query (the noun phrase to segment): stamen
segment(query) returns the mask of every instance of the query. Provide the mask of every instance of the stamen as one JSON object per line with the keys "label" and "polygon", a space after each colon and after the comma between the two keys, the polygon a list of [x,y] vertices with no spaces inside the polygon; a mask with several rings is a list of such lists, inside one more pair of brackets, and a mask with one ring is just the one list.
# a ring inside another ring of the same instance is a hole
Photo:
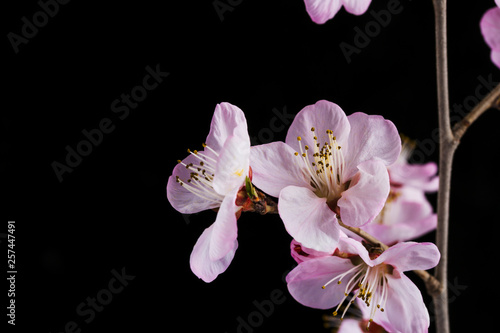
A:
{"label": "stamen", "polygon": [[[300,155],[302,161],[305,174],[311,179],[309,181],[317,196],[327,198],[327,203],[335,202],[340,198],[341,194],[345,189],[343,174],[345,162],[343,156],[343,152],[337,142],[332,130],[328,129],[326,131],[327,139],[321,147],[315,132],[315,127],[311,127],[313,141],[313,145],[302,145],[303,138],[300,136],[296,137],[299,144],[299,151],[294,152],[295,157]],[[312,151],[311,156],[308,151]]]}
{"label": "stamen", "polygon": [[[186,164],[180,160],[177,160],[178,163],[183,165],[186,169],[193,171],[190,174],[190,178],[185,181],[176,176],[176,181],[188,191],[206,200],[218,203],[222,203],[223,196],[217,193],[212,186],[215,170],[215,165],[217,160],[205,153],[205,151],[200,152],[196,150],[192,151],[187,149],[188,153],[196,157],[200,161],[198,165],[191,163]],[[215,154],[218,157],[218,153],[204,143],[201,145]]]}
{"label": "stamen", "polygon": [[343,278],[348,274],[352,274],[352,276],[347,283],[346,286],[343,297],[333,313],[334,316],[338,315],[339,311],[351,292],[355,292],[344,308],[340,319],[343,319],[349,308],[356,298],[359,298],[363,300],[366,306],[370,308],[370,312],[369,321],[366,328],[369,329],[370,324],[375,316],[377,309],[384,313],[384,310],[387,299],[387,294],[388,290],[387,279],[384,274],[386,273],[386,265],[382,264],[372,267],[363,262],[360,264],[353,267],[347,271],[335,277],[327,282],[322,288],[325,289],[328,285],[334,281],[337,281],[337,284],[341,284]]}

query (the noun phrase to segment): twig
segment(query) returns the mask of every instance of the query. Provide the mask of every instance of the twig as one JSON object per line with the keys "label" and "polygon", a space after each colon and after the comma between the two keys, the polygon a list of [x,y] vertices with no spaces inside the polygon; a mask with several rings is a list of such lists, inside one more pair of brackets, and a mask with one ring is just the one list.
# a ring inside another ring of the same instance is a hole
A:
{"label": "twig", "polygon": [[339,225],[363,238],[365,240],[373,245],[380,247],[384,252],[389,247],[377,239],[373,236],[369,234],[365,231],[361,229],[356,227],[352,227],[344,224],[340,218],[338,218],[338,221]]}
{"label": "twig", "polygon": [[491,108],[495,108],[500,109],[500,85],[498,85],[481,101],[459,122],[454,125],[453,130],[453,135],[455,140],[459,141],[462,137],[470,125],[482,114],[486,111]]}

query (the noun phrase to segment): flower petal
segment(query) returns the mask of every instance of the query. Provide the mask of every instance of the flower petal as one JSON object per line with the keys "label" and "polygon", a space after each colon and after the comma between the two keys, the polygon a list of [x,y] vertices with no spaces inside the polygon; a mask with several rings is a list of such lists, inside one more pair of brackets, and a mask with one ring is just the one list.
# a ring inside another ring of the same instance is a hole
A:
{"label": "flower petal", "polygon": [[400,278],[396,278],[390,275],[386,275],[388,282],[388,295],[384,313],[377,311],[374,320],[386,329],[390,331],[399,332],[427,332],[430,322],[429,314],[425,305],[420,291],[410,279],[402,273]]}
{"label": "flower petal", "polygon": [[358,166],[359,172],[353,177],[349,188],[341,194],[341,198],[339,199],[337,204],[340,209],[340,214],[343,222],[347,225],[355,227],[360,227],[372,221],[380,212],[384,205],[390,190],[388,173],[387,169],[381,161],[377,160],[373,160],[364,162]]}
{"label": "flower petal", "polygon": [[339,245],[338,247],[340,252],[351,254],[359,255],[360,258],[369,266],[374,266],[367,250],[362,243],[354,239],[347,237],[341,237],[339,241]]}
{"label": "flower petal", "polygon": [[297,263],[299,263],[320,257],[329,256],[333,255],[330,253],[318,251],[306,247],[301,244],[294,239],[292,239],[290,246],[291,251],[291,255]]}
{"label": "flower petal", "polygon": [[212,260],[209,255],[210,249],[212,242],[212,237],[215,227],[213,223],[210,227],[206,228],[196,243],[190,257],[190,267],[194,274],[207,283],[211,282],[220,274],[225,271],[231,262],[235,254],[238,244],[237,240],[234,240],[229,251],[222,257],[216,260]]}
{"label": "flower petal", "polygon": [[395,199],[386,202],[382,211],[377,217],[374,222],[362,227],[365,231],[386,244],[391,245],[398,242],[411,240],[421,236],[435,229],[437,224],[437,216],[433,212],[432,206],[427,200],[424,193],[420,190],[408,186],[404,186],[395,190]]}
{"label": "flower petal", "polygon": [[240,124],[236,128],[233,135],[228,137],[223,147],[220,152],[215,171],[215,175],[212,184],[215,191],[222,195],[225,195],[234,189],[240,187],[244,184],[247,174],[248,176],[250,152],[250,143],[248,135],[246,132],[246,126]]}
{"label": "flower petal", "polygon": [[[204,197],[194,194],[186,189],[186,187],[180,185],[176,180],[177,175],[182,181],[186,182],[190,177],[191,170],[187,169],[184,165],[179,164],[174,167],[173,174],[169,177],[167,185],[167,198],[174,209],[184,214],[190,214],[199,212],[205,210],[216,208],[220,206],[223,197],[217,194],[216,192],[204,194]],[[199,163],[199,161],[194,155],[190,155],[181,162],[187,165],[190,163]]]}
{"label": "flower petal", "polygon": [[480,23],[481,31],[484,37],[485,41],[491,49],[496,50],[500,50],[500,8],[495,7],[488,10],[483,16]]}
{"label": "flower petal", "polygon": [[340,235],[340,229],[334,212],[330,210],[326,203],[326,199],[317,197],[310,189],[302,187],[292,186],[288,186],[281,191],[278,206],[280,215],[289,234],[297,241],[309,248],[319,251],[333,253],[336,248]]}
{"label": "flower petal", "polygon": [[245,116],[242,110],[238,108],[238,107],[224,101],[216,106],[210,127],[210,131],[206,139],[206,144],[211,148],[219,153],[228,137],[234,135],[234,130],[240,125],[242,125],[241,130],[247,133],[247,124]]}
{"label": "flower petal", "polygon": [[217,260],[222,258],[230,252],[237,237],[237,219],[235,214],[240,208],[235,203],[237,193],[239,189],[235,189],[224,198],[219,210],[215,221],[213,225],[213,230],[210,237],[209,256],[210,260]]}
{"label": "flower petal", "polygon": [[391,247],[382,253],[379,257],[374,260],[374,262],[379,263],[383,262],[393,266],[400,272],[412,270],[426,270],[435,267],[438,263],[440,259],[440,253],[436,245],[429,243],[403,242],[404,243],[399,243]]}
{"label": "flower petal", "polygon": [[357,172],[357,166],[366,161],[376,158],[380,159],[387,167],[398,159],[401,149],[401,139],[395,126],[391,121],[387,120],[380,116],[374,116],[358,112],[347,116],[351,129],[347,146],[344,150],[345,166],[344,176],[346,180],[350,178]]}
{"label": "flower petal", "polygon": [[495,65],[500,68],[500,8],[495,7],[488,10],[483,16],[480,23],[480,27],[485,41],[492,50],[491,54],[491,58]]}
{"label": "flower petal", "polygon": [[307,187],[309,186],[309,181],[302,169],[300,165],[301,161],[294,155],[295,151],[289,146],[282,142],[275,142],[267,144],[252,147],[250,154],[250,162],[253,176],[252,181],[255,185],[267,194],[278,197],[281,190],[287,186],[293,185]]}
{"label": "flower petal", "polygon": [[334,17],[339,10],[341,6],[341,0],[304,0],[306,8],[309,15],[314,22],[318,24],[322,24]]}
{"label": "flower petal", "polygon": [[340,327],[338,329],[337,333],[364,333],[360,325],[362,323],[357,319],[352,319],[346,318],[341,321]]}
{"label": "flower petal", "polygon": [[500,68],[500,50],[496,51],[493,51],[492,49],[491,55],[491,59],[494,64],[499,68]]}
{"label": "flower petal", "polygon": [[418,164],[409,164],[405,162],[399,162],[399,161],[388,167],[391,184],[400,185],[406,185],[421,189],[427,192],[434,192],[438,190],[439,184],[439,180],[437,175],[437,163],[431,162],[422,165]]}
{"label": "flower petal", "polygon": [[355,15],[359,15],[364,14],[367,10],[371,2],[371,0],[342,0],[344,7],[346,10],[348,12]]}
{"label": "flower petal", "polygon": [[[317,138],[317,142],[322,144],[330,141],[326,131],[331,130],[336,138],[338,144],[342,146],[347,141],[350,130],[350,125],[344,112],[337,104],[325,100],[321,100],[314,104],[304,107],[296,116],[287,133],[285,142],[292,147],[296,152],[300,152],[300,145],[314,147],[314,135],[310,129],[314,127]],[[300,144],[296,137],[301,137]],[[310,156],[313,163],[312,156]]]}
{"label": "flower petal", "polygon": [[[309,307],[321,309],[328,309],[338,305],[344,296],[345,288],[344,284],[331,283],[325,289],[321,288],[330,280],[354,267],[351,260],[333,256],[329,256],[302,262],[287,275],[286,280],[288,284],[288,289],[291,295],[300,303]],[[345,276],[344,278],[347,282],[354,273]]]}

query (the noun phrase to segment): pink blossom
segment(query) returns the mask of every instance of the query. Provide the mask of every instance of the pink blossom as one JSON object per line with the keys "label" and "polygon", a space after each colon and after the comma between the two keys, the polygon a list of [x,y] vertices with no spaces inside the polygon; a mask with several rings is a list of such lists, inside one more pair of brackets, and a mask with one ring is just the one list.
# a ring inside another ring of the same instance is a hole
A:
{"label": "pink blossom", "polygon": [[392,189],[404,186],[409,186],[427,192],[437,192],[439,185],[439,180],[437,175],[437,164],[433,162],[429,162],[425,164],[409,164],[408,160],[412,155],[415,143],[406,137],[402,136],[402,147],[400,155],[394,164],[388,166],[389,176]]}
{"label": "pink blossom", "polygon": [[305,246],[322,252],[333,252],[341,233],[337,220],[337,214],[341,215],[343,222],[347,225],[359,227],[372,221],[380,212],[389,193],[389,181],[387,167],[398,158],[401,147],[400,139],[394,124],[380,116],[370,116],[363,113],[355,113],[347,117],[339,105],[326,101],[320,101],[313,105],[307,106],[297,114],[287,133],[286,143],[278,142],[252,147],[251,154],[254,184],[268,194],[279,198],[278,204],[280,215],[290,235]]}
{"label": "pink blossom", "polygon": [[214,223],[203,232],[195,245],[190,258],[190,265],[193,272],[206,282],[211,282],[221,273],[225,271],[233,258],[237,247],[237,219],[236,215],[242,207],[236,205],[236,199],[238,191],[244,184],[249,171],[250,140],[248,135],[246,119],[242,111],[237,107],[228,103],[217,104],[211,123],[210,130],[202,151],[187,151],[191,153],[175,167],[167,185],[167,198],[175,209],[184,214],[191,214],[205,210],[218,208],[217,216]]}
{"label": "pink blossom", "polygon": [[[299,303],[312,308],[327,309],[336,307],[332,315],[337,316],[340,309],[352,292],[353,298],[359,298],[364,301],[364,305],[369,313],[368,327],[372,321],[384,327],[387,331],[408,332],[425,332],[429,326],[429,315],[419,290],[403,272],[410,270],[425,270],[436,266],[440,258],[440,254],[436,246],[431,243],[418,243],[412,242],[400,243],[389,248],[381,254],[369,253],[361,243],[353,239],[342,237],[339,242],[339,255],[320,257],[302,262],[287,275],[288,288],[291,294]],[[343,318],[352,301],[348,301],[340,317]]]}
{"label": "pink blossom", "polygon": [[[409,164],[408,159],[412,153],[413,145],[407,137],[403,137],[402,148],[400,156],[396,162],[388,167],[389,175],[391,186],[389,195],[385,204],[382,210],[372,223],[364,226],[364,230],[385,244],[392,245],[398,242],[405,241],[417,238],[435,229],[437,225],[437,217],[426,197],[424,192],[433,192],[437,191],[439,183],[437,174],[437,165],[432,162],[424,164]],[[348,235],[360,241],[360,237],[346,230]]]}
{"label": "pink blossom", "polygon": [[372,0],[304,0],[307,12],[313,21],[318,24],[322,24],[329,20],[333,18],[343,5],[347,12],[356,15],[360,15],[366,12]]}
{"label": "pink blossom", "polygon": [[[364,226],[363,230],[387,245],[392,245],[396,243],[417,238],[435,229],[437,225],[437,216],[434,212],[423,191],[409,186],[406,186],[394,189],[392,188],[383,209],[373,222]],[[345,231],[349,236],[359,240],[362,238],[348,231]]]}
{"label": "pink blossom", "polygon": [[[481,31],[486,42],[491,49],[491,59],[494,64],[500,69],[500,8],[495,7],[488,10],[483,16],[480,23]],[[497,4],[500,7],[500,0],[496,0]]]}

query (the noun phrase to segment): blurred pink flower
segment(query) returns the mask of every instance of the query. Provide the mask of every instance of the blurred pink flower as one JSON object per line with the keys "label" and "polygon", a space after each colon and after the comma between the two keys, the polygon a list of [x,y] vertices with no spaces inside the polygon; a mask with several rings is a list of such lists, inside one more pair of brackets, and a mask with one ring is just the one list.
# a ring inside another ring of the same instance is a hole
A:
{"label": "blurred pink flower", "polygon": [[[382,242],[388,245],[417,238],[435,229],[437,225],[437,216],[433,211],[432,205],[427,200],[425,192],[434,192],[438,190],[439,182],[437,174],[437,165],[433,162],[422,164],[409,164],[408,160],[412,153],[414,145],[408,138],[403,137],[401,154],[397,161],[388,167],[390,182],[391,186],[389,195],[383,209],[373,222],[363,227],[364,230]],[[353,233],[346,231],[349,236],[359,240],[362,239]]]}
{"label": "blurred pink flower", "polygon": [[326,101],[320,101],[313,105],[307,106],[297,114],[287,133],[286,143],[278,142],[252,147],[251,155],[254,184],[268,194],[279,198],[279,212],[287,230],[292,237],[305,246],[318,251],[331,252],[335,250],[341,232],[337,219],[338,213],[341,217],[344,224],[359,227],[372,221],[380,212],[389,193],[389,180],[387,166],[393,163],[398,158],[401,147],[400,139],[394,124],[380,116],[372,116],[361,113],[355,113],[349,116],[336,104]]}
{"label": "blurred pink flower", "polygon": [[246,119],[242,111],[237,107],[228,103],[221,103],[216,107],[203,151],[187,151],[191,154],[183,160],[175,167],[167,185],[167,198],[175,209],[184,214],[191,214],[205,210],[219,208],[215,222],[202,233],[194,247],[190,259],[190,266],[195,275],[207,282],[211,282],[221,273],[225,271],[232,260],[238,245],[237,240],[237,219],[236,215],[242,208],[236,204],[237,193],[244,184],[249,171],[250,140],[248,135]]}
{"label": "blurred pink flower", "polygon": [[366,12],[372,0],[304,0],[307,12],[313,21],[318,24],[322,24],[329,20],[333,18],[343,5],[347,12],[356,15],[360,15]]}
{"label": "blurred pink flower", "polygon": [[[287,281],[290,294],[300,303],[311,308],[328,309],[337,306],[332,315],[337,316],[339,310],[348,297],[350,293],[354,293],[352,297],[362,299],[369,314],[368,327],[373,320],[388,331],[407,332],[423,332],[428,329],[430,320],[429,315],[419,290],[403,272],[410,270],[425,270],[436,266],[440,258],[440,254],[436,246],[431,243],[418,243],[412,242],[400,243],[389,248],[380,254],[371,253],[359,242],[351,238],[342,237],[339,242],[339,255],[330,255],[309,260],[302,262],[288,274]],[[348,301],[341,316],[343,318],[352,301]]]}
{"label": "blurred pink flower", "polygon": [[[488,10],[483,16],[480,23],[481,31],[486,42],[491,49],[491,59],[494,64],[500,69],[500,8],[495,7]],[[500,0],[496,0],[497,4],[500,7]]]}

